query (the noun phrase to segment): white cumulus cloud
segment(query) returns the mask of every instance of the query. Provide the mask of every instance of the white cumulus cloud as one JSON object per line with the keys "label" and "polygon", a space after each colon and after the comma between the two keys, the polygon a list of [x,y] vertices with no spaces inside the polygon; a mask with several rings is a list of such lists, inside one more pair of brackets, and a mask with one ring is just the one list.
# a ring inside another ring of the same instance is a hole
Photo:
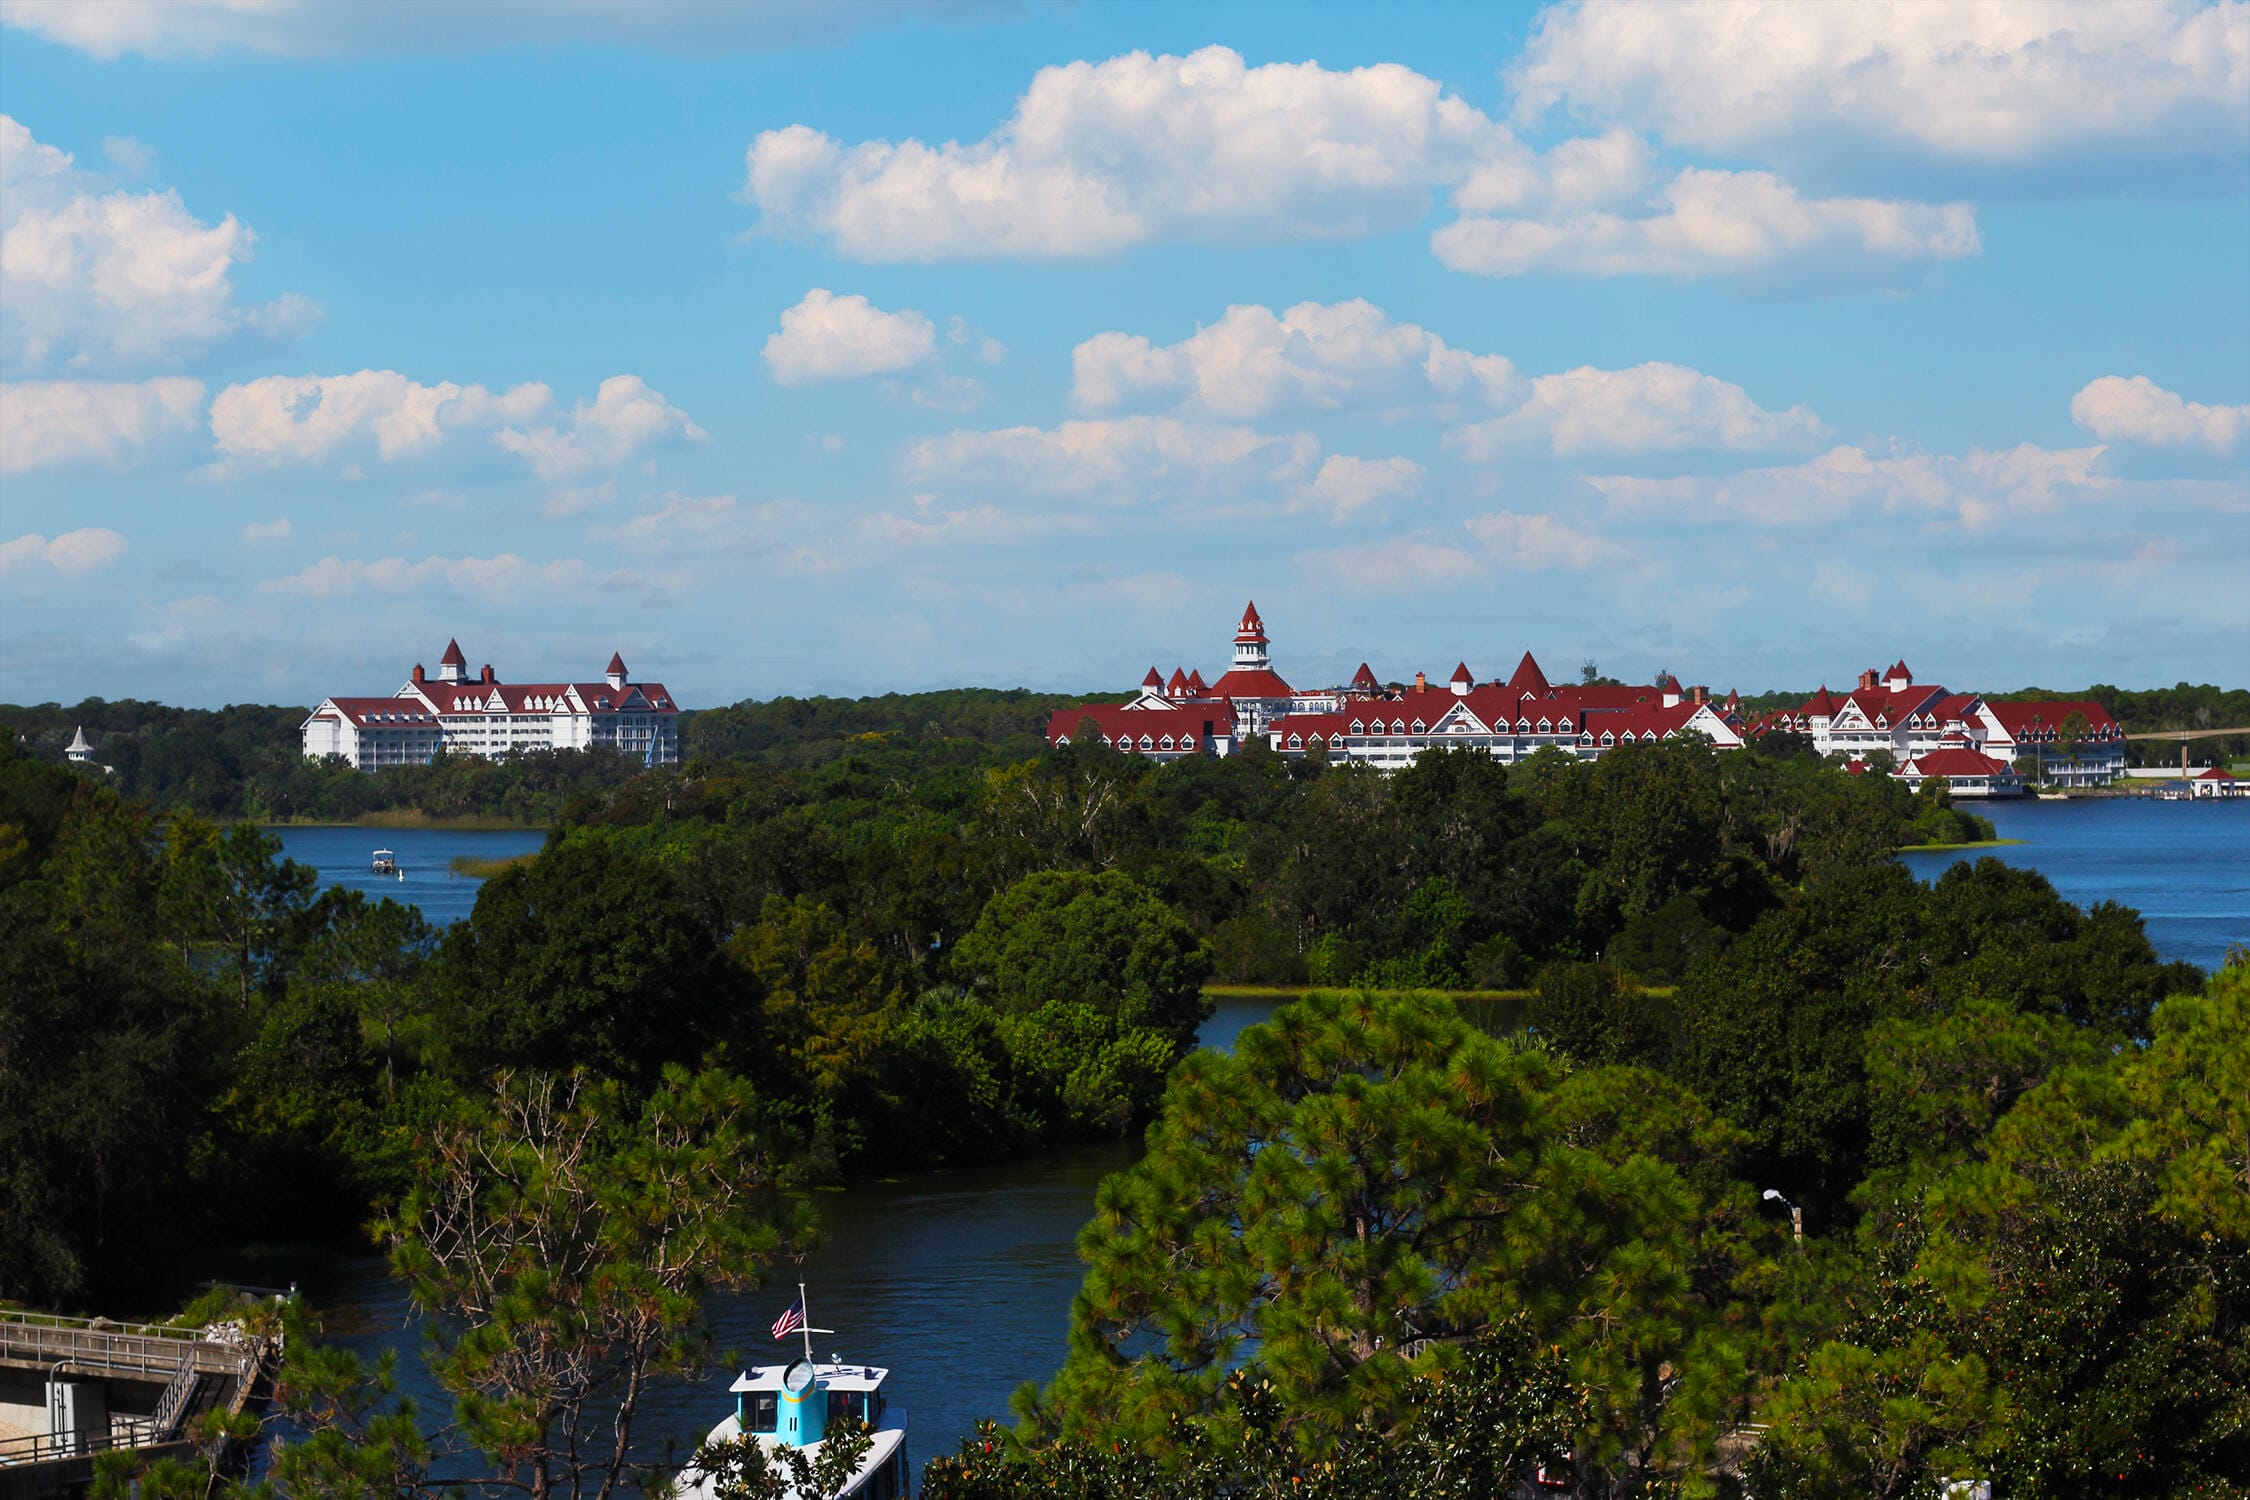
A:
{"label": "white cumulus cloud", "polygon": [[1644,204],[1624,211],[1592,210],[1549,216],[1468,215],[1432,233],[1432,250],[1443,264],[1457,271],[1499,276],[1541,273],[1581,276],[1647,275],[1683,279],[1793,272],[1804,277],[1888,280],[1932,262],[1972,256],[1981,246],[1973,207],[1862,198],[1807,198],[1770,172],[1688,168],[1673,178]]}
{"label": "white cumulus cloud", "polygon": [[2127,378],[2107,375],[2089,383],[2074,396],[2069,409],[2075,422],[2101,439],[2171,446],[2202,446],[2220,453],[2230,452],[2250,426],[2250,405],[2207,405],[2189,401],[2142,376]]}
{"label": "white cumulus cloud", "polygon": [[1529,399],[1508,414],[1449,429],[1444,442],[1471,462],[1489,462],[1511,446],[1542,446],[1559,455],[1697,450],[1756,451],[1810,446],[1825,435],[1825,425],[1802,405],[1778,413],[1760,407],[1741,387],[1683,366],[1653,362],[1617,371],[1586,367],[1533,379]]}
{"label": "white cumulus cloud", "polygon": [[116,531],[105,528],[81,528],[51,538],[31,532],[0,544],[0,575],[11,575],[47,568],[67,578],[79,579],[109,568],[127,551],[127,540]]}
{"label": "white cumulus cloud", "polygon": [[345,375],[271,376],[227,387],[211,403],[211,425],[216,448],[228,464],[318,463],[369,452],[386,462],[428,456],[458,432],[479,433],[524,460],[541,479],[559,483],[625,464],[667,441],[704,439],[704,431],[637,376],[619,375],[603,381],[594,397],[552,421],[553,392],[543,383],[529,382],[501,391],[447,381],[426,385],[392,370],[365,370]]}
{"label": "white cumulus cloud", "polygon": [[1874,513],[1984,528],[2014,517],[2050,514],[2068,505],[2099,502],[2123,495],[2125,486],[2102,469],[2103,448],[2047,449],[2026,443],[2012,448],[1945,455],[1905,449],[1877,457],[1856,446],[1839,446],[1800,464],[1753,469],[1729,475],[1653,479],[1627,476],[1587,476],[1614,513],[1696,521],[1736,520],[1771,526],[1827,526],[1856,514]]}
{"label": "white cumulus cloud", "polygon": [[1630,560],[1626,549],[1611,540],[1567,525],[1550,514],[1499,511],[1469,519],[1464,526],[1494,561],[1514,571],[1578,571],[1619,565]]}
{"label": "white cumulus cloud", "polygon": [[936,329],[929,318],[912,309],[886,313],[861,294],[838,296],[822,288],[812,288],[797,304],[781,313],[779,330],[766,340],[762,355],[774,379],[782,385],[797,385],[899,372],[936,358]]}
{"label": "white cumulus cloud", "polygon": [[1310,62],[1249,66],[1231,49],[1212,45],[1183,57],[1137,53],[1040,69],[1005,124],[975,143],[870,140],[849,146],[803,124],[763,133],[748,148],[746,192],[770,229],[829,237],[841,253],[863,261],[903,261],[985,256],[1053,257],[1109,253],[1169,233],[1221,239],[1356,235],[1413,224],[1428,211],[1433,187],[1465,179],[1478,160],[1509,140],[1506,129],[1417,72],[1393,63],[1335,72]]}
{"label": "white cumulus cloud", "polygon": [[189,212],[176,192],[90,191],[67,154],[37,141],[14,119],[0,115],[0,305],[8,314],[0,327],[0,363],[26,371],[57,367],[96,369],[165,364],[244,331],[284,337],[318,321],[318,305],[292,293],[258,308],[236,302],[231,271],[250,258],[255,236],[231,214],[207,224]]}
{"label": "white cumulus cloud", "polygon": [[1107,331],[1081,343],[1073,351],[1073,401],[1087,410],[1182,403],[1219,417],[1249,420],[1285,409],[1391,409],[1445,402],[1494,407],[1520,395],[1520,382],[1510,361],[1497,354],[1477,355],[1449,347],[1441,337],[1412,323],[1400,322],[1363,299],[1327,305],[1303,301],[1278,314],[1263,305],[1231,305],[1220,319],[1177,343],[1159,346],[1138,335]]}
{"label": "white cumulus cloud", "polygon": [[1340,454],[1328,456],[1311,482],[1296,494],[1296,507],[1319,512],[1340,523],[1359,513],[1412,497],[1418,492],[1426,472],[1423,465],[1403,457],[1372,460]]}
{"label": "white cumulus cloud", "polygon": [[0,475],[82,463],[121,467],[168,438],[193,432],[201,420],[204,387],[200,381],[182,377],[164,377],[142,382],[42,381],[0,382]]}
{"label": "white cumulus cloud", "polygon": [[1524,118],[1560,105],[1577,116],[1626,121],[1676,146],[1849,171],[1867,161],[2039,169],[2059,176],[2129,184],[2132,169],[2216,168],[2223,181],[2240,184],[2250,141],[2250,6],[2239,0],[2148,0],[2108,4],[2053,0],[1855,0],[1851,3],[1804,3],[1800,0],[1573,0],[1542,13],[1511,76]]}
{"label": "white cumulus cloud", "polygon": [[620,375],[603,380],[593,401],[576,403],[566,423],[550,424],[527,431],[506,427],[496,437],[500,445],[524,458],[541,479],[564,482],[599,468],[621,466],[652,448],[679,441],[704,441],[709,435],[638,376]]}
{"label": "white cumulus cloud", "polygon": [[817,0],[767,0],[741,6],[701,0],[636,0],[629,5],[600,0],[453,0],[441,7],[300,0],[0,0],[0,21],[106,60],[130,53],[161,58],[206,56],[238,52],[292,58],[444,54],[508,47],[586,44],[692,53],[766,49],[839,41],[863,29],[914,19],[947,20],[1001,9],[989,0],[941,0],[909,5],[836,5]]}
{"label": "white cumulus cloud", "polygon": [[1311,476],[1319,445],[1309,434],[1269,435],[1245,426],[1140,416],[1114,419],[1071,421],[1050,429],[1025,426],[989,431],[961,431],[913,443],[906,451],[906,468],[917,481],[971,487],[998,488],[1033,497],[1154,505],[1184,499],[1234,496],[1266,486],[1298,484]]}
{"label": "white cumulus cloud", "polygon": [[269,522],[254,522],[246,524],[242,529],[241,538],[244,543],[250,545],[276,545],[289,541],[293,535],[293,526],[290,518],[282,517]]}
{"label": "white cumulus cloud", "polygon": [[428,557],[413,561],[398,556],[369,560],[351,560],[331,555],[291,575],[259,582],[262,592],[326,599],[369,593],[392,597],[410,593],[434,592],[484,600],[507,600],[587,587],[594,574],[583,562],[567,558],[538,564],[510,552],[488,557]]}
{"label": "white cumulus cloud", "polygon": [[371,442],[378,457],[390,460],[419,456],[436,449],[453,430],[488,428],[535,419],[551,404],[551,392],[543,384],[527,383],[498,394],[480,385],[442,382],[426,386],[392,370],[363,370],[352,374],[264,377],[224,388],[211,403],[211,427],[220,454],[238,460],[313,463]]}

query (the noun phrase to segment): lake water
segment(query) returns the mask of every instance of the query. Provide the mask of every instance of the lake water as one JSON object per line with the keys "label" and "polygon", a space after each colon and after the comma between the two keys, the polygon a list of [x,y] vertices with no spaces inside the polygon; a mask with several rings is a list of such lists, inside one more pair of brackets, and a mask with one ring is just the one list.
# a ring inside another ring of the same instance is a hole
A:
{"label": "lake water", "polygon": [[[543,830],[384,829],[359,826],[281,825],[268,829],[280,837],[285,857],[319,871],[323,885],[340,885],[366,892],[370,900],[388,898],[419,908],[426,919],[440,927],[470,915],[481,879],[454,873],[450,862],[457,856],[498,859],[536,851],[545,843]],[[403,879],[373,875],[370,858],[376,848],[388,848],[396,853]]]}
{"label": "lake water", "polygon": [[[928,1173],[817,1195],[826,1243],[803,1267],[778,1270],[762,1292],[716,1299],[710,1311],[722,1345],[748,1363],[780,1357],[766,1333],[802,1278],[808,1282],[815,1325],[839,1330],[817,1340],[819,1351],[891,1367],[896,1398],[909,1411],[913,1462],[951,1450],[981,1416],[1009,1420],[1009,1396],[1021,1382],[1049,1378],[1065,1356],[1068,1306],[1081,1278],[1073,1244],[1104,1174],[1130,1164],[1134,1148],[1123,1144],[980,1168]],[[2028,841],[1989,852],[2013,864],[2037,867],[2073,902],[2116,899],[2144,911],[2152,940],[2164,955],[2214,967],[2231,941],[2250,938],[2250,807],[2112,800],[2068,803],[2001,803],[1983,809],[2004,836]],[[409,867],[403,892],[441,922],[467,913],[477,883],[452,877],[444,866],[454,853],[507,854],[538,847],[539,835],[291,828],[282,831],[289,853],[374,894],[398,893],[363,873],[368,850],[387,842]],[[433,1414],[447,1409],[417,1364],[404,1299],[375,1258],[324,1264],[304,1284],[334,1337],[369,1352],[385,1346],[402,1349],[401,1373]],[[668,1386],[652,1394],[649,1428],[691,1443],[729,1407],[724,1376],[694,1387]],[[1207,1046],[1231,1047],[1243,1028],[1271,1014],[1275,997],[1221,998],[1202,1035]],[[1905,862],[1926,879],[1968,855],[1916,855]],[[1494,1030],[1520,1025],[1520,1008],[1498,1001],[1480,1021]]]}
{"label": "lake water", "polygon": [[2221,966],[2230,943],[2250,941],[2250,800],[2171,802],[2144,797],[2062,801],[2018,800],[1969,805],[1994,823],[1998,836],[2026,841],[1986,851],[1902,855],[1902,862],[1919,876],[1930,880],[1956,861],[1990,855],[2008,863],[2040,870],[2066,900],[2084,906],[2111,899],[2139,910],[2153,945],[2166,959],[2183,959],[2211,970]]}

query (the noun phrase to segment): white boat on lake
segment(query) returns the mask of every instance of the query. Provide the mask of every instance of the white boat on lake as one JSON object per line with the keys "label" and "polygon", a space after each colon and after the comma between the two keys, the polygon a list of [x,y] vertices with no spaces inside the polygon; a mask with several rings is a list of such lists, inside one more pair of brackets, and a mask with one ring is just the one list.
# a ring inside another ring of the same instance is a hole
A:
{"label": "white boat on lake", "polygon": [[[736,1399],[735,1411],[710,1430],[703,1442],[710,1447],[750,1437],[776,1458],[793,1449],[814,1461],[830,1432],[847,1419],[869,1426],[869,1448],[842,1487],[830,1492],[841,1500],[910,1500],[913,1492],[906,1451],[906,1413],[888,1402],[884,1387],[890,1372],[882,1367],[813,1358],[811,1335],[833,1331],[807,1327],[802,1286],[799,1300],[776,1326],[776,1338],[800,1332],[804,1339],[804,1355],[785,1364],[757,1366],[742,1372],[729,1389]],[[690,1466],[679,1475],[679,1500],[708,1500],[717,1490],[713,1477]]]}

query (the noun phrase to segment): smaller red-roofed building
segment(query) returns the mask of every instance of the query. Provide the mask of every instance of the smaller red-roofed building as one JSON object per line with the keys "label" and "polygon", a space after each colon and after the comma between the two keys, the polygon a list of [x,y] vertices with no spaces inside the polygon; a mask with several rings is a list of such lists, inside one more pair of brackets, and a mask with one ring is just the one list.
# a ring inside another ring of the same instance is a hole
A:
{"label": "smaller red-roofed building", "polygon": [[1944,782],[1954,798],[1994,798],[2022,796],[2023,780],[2005,760],[1997,760],[1964,745],[1931,750],[1907,760],[1892,774],[1917,792],[1931,778]]}
{"label": "smaller red-roofed building", "polygon": [[2203,771],[2189,781],[2190,797],[2225,799],[2250,796],[2250,781],[2237,777],[2230,770],[2214,766]]}

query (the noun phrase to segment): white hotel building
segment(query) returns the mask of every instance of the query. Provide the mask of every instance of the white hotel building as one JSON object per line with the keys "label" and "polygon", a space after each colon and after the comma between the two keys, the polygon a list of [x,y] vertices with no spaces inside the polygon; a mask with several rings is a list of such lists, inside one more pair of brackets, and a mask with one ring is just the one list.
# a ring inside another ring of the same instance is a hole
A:
{"label": "white hotel building", "polygon": [[472,679],[457,641],[450,641],[434,678],[416,663],[409,680],[388,697],[332,697],[324,699],[302,725],[303,750],[308,759],[340,756],[361,771],[428,762],[440,752],[496,758],[528,750],[605,748],[642,758],[649,766],[678,763],[678,705],[661,683],[633,683],[620,655],[613,655],[601,681],[510,684],[499,681],[489,663]]}

